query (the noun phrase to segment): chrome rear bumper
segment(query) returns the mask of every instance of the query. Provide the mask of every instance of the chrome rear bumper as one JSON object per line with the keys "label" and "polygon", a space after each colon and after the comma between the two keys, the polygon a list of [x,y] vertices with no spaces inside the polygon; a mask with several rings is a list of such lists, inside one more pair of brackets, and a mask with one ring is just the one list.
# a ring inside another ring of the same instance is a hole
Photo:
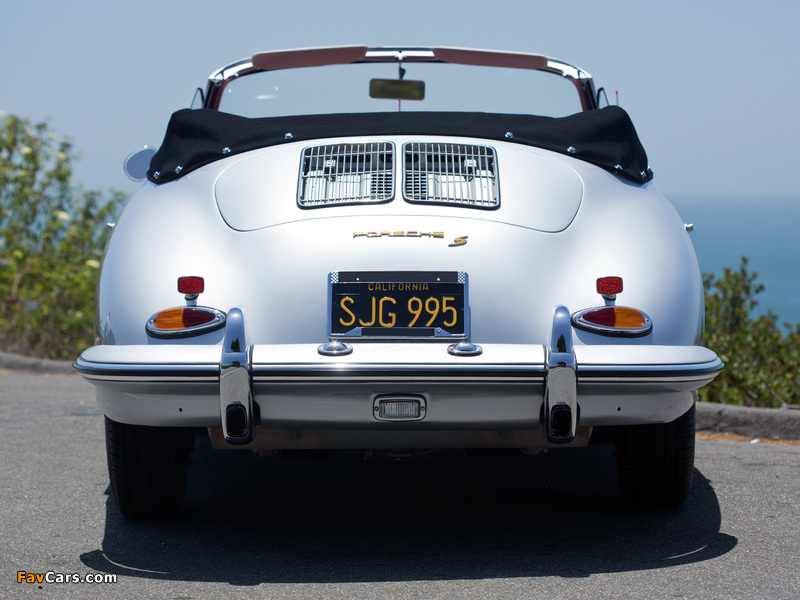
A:
{"label": "chrome rear bumper", "polygon": [[[453,356],[444,343],[355,343],[352,354],[325,357],[317,352],[318,344],[278,345],[244,345],[244,321],[237,309],[230,310],[224,345],[95,346],[86,350],[75,363],[75,370],[97,388],[100,407],[110,418],[122,422],[146,425],[222,428],[222,437],[229,443],[248,446],[260,431],[362,431],[365,442],[376,434],[391,441],[390,431],[398,432],[398,441],[414,432],[449,432],[537,431],[543,422],[548,444],[570,443],[581,427],[668,422],[683,414],[693,404],[693,391],[710,382],[723,367],[715,353],[702,347],[629,345],[573,346],[567,311],[560,308],[555,311],[552,341],[548,344],[484,344],[480,356]],[[376,398],[386,394],[423,399],[426,409],[423,419],[392,421],[373,417]]]}

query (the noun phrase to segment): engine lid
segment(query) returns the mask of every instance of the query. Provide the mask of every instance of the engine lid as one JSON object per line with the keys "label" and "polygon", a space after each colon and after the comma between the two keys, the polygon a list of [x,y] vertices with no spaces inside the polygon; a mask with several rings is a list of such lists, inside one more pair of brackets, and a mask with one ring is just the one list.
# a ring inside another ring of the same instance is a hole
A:
{"label": "engine lid", "polygon": [[[215,196],[221,215],[231,228],[241,231],[252,231],[299,220],[372,215],[422,215],[482,219],[553,233],[566,229],[575,217],[583,196],[583,180],[570,164],[571,159],[543,150],[510,144],[487,145],[485,140],[467,139],[424,139],[417,137],[395,137],[391,139],[333,139],[314,145],[289,144],[234,157],[216,181]],[[308,202],[309,190],[314,191],[314,202]]]}

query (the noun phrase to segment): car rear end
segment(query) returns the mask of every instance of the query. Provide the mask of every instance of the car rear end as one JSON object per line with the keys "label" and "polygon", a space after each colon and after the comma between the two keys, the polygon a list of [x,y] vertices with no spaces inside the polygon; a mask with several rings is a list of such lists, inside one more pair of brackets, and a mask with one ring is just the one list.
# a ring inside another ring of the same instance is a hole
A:
{"label": "car rear end", "polygon": [[[691,246],[679,218],[655,188],[624,186],[611,174],[548,151],[470,138],[379,137],[281,145],[214,163],[177,182],[144,188],[121,218],[107,251],[100,288],[100,343],[77,362],[83,373],[99,385],[104,410],[113,419],[147,425],[210,427],[215,444],[257,448],[478,446],[530,448],[587,441],[591,426],[669,422],[692,406],[692,391],[712,378],[720,366],[714,354],[694,344],[702,332],[702,288]],[[181,326],[155,333],[145,326],[161,311],[179,309],[178,280],[201,276],[204,290],[185,302],[185,311],[206,307],[223,316],[218,328],[197,331]],[[617,306],[623,299],[651,322],[647,332],[575,328],[570,317],[586,309]],[[610,276],[626,282],[617,302],[602,298],[595,282]],[[138,244],[142,229],[161,244]],[[159,386],[155,399],[144,399],[141,392]],[[542,420],[559,425],[542,429]]]}
{"label": "car rear end", "polygon": [[[528,450],[586,445],[597,427],[612,432],[620,453],[621,486],[626,496],[644,505],[675,505],[688,494],[694,445],[687,442],[697,390],[723,368],[715,353],[702,347],[703,287],[688,232],[655,185],[626,114],[613,108],[559,120],[476,113],[378,113],[252,120],[205,109],[176,113],[145,184],[120,217],[107,248],[99,285],[98,342],[76,361],[76,370],[94,385],[107,420],[110,471],[118,505],[129,517],[160,515],[178,508],[188,455],[187,432],[206,428],[214,447],[258,450],[495,448]],[[155,444],[171,466],[147,471],[155,483],[143,487],[125,465],[146,455]],[[634,150],[615,156],[620,139],[610,144],[579,134],[587,128],[595,133],[611,130]],[[678,480],[663,483],[677,461],[683,463]],[[592,90],[583,75],[576,71],[577,88]],[[548,63],[525,56],[522,68]]]}

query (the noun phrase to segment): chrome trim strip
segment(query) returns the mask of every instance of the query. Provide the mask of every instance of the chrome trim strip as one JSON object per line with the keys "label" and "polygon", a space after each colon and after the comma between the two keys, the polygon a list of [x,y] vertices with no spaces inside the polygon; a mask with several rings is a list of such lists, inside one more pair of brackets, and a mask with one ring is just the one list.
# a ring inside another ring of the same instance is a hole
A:
{"label": "chrome trim strip", "polygon": [[[294,365],[251,365],[251,371],[255,382],[334,381],[409,381],[461,381],[535,382],[544,380],[546,372],[545,365],[465,365],[463,369],[456,366],[421,364],[348,365],[336,364],[313,366],[298,364]],[[218,383],[220,370],[219,364],[198,364],[192,365],[99,363],[87,361],[79,357],[72,367],[87,380],[98,381],[142,383],[155,382]],[[709,363],[653,365],[580,365],[577,369],[579,383],[652,383],[701,381],[717,375],[723,368],[722,362],[717,360]]]}
{"label": "chrome trim strip", "polygon": [[262,372],[272,373],[278,371],[293,372],[297,371],[304,372],[356,373],[363,372],[407,372],[411,374],[423,372],[441,373],[474,372],[504,372],[515,373],[532,371],[544,373],[546,367],[541,363],[527,363],[505,364],[459,362],[455,363],[361,363],[339,362],[320,362],[311,363],[256,363],[252,365],[252,369],[255,374]]}
{"label": "chrome trim strip", "polygon": [[116,374],[107,374],[101,375],[79,370],[79,374],[86,379],[92,381],[105,381],[117,383],[134,383],[138,384],[149,383],[167,383],[216,384],[219,380],[218,374],[205,376],[173,375],[163,375],[141,374],[134,375],[122,373]]}
{"label": "chrome trim strip", "polygon": [[484,379],[490,377],[501,379],[515,378],[523,380],[542,378],[546,371],[545,365],[541,364],[500,365],[494,364],[396,364],[334,363],[300,364],[256,364],[252,366],[254,378],[268,377],[271,381],[276,377],[282,377],[303,379],[311,377],[322,377],[330,379],[350,379],[355,377],[374,378],[397,377],[401,378],[434,379],[447,378],[454,379],[473,378]]}
{"label": "chrome trim strip", "polygon": [[491,370],[479,371],[469,370],[461,371],[450,369],[439,371],[431,368],[429,374],[422,374],[412,367],[408,368],[404,366],[402,369],[390,369],[360,370],[355,372],[343,370],[311,370],[302,368],[290,369],[277,368],[273,369],[254,369],[253,379],[254,384],[269,383],[344,383],[367,382],[385,383],[392,382],[414,382],[437,383],[441,382],[458,383],[482,383],[486,382],[505,383],[518,383],[541,384],[545,378],[544,366],[528,369],[527,373],[512,371],[505,373],[501,370]]}
{"label": "chrome trim strip", "polygon": [[698,382],[715,378],[725,366],[718,357],[716,360],[706,363],[693,364],[653,365],[629,365],[623,366],[601,365],[580,365],[578,369],[579,382],[588,383],[648,383],[671,382]]}
{"label": "chrome trim strip", "polygon": [[625,384],[629,385],[640,384],[659,384],[682,383],[700,383],[704,385],[712,380],[720,372],[718,371],[700,376],[686,377],[605,377],[601,378],[597,377],[593,378],[592,377],[584,378],[579,376],[578,383],[585,384]]}
{"label": "chrome trim strip", "polygon": [[616,365],[608,364],[582,364],[578,370],[582,373],[587,373],[594,377],[619,376],[630,374],[643,375],[651,374],[655,376],[673,375],[680,376],[691,376],[697,374],[708,374],[720,372],[724,366],[721,360],[717,357],[713,360],[700,363],[666,364]]}
{"label": "chrome trim strip", "polygon": [[[379,380],[383,382],[454,382],[463,383],[472,382],[541,383],[545,377],[543,370],[529,375],[516,375],[472,373],[454,376],[434,375],[387,375],[383,373],[364,374],[342,373],[323,373],[307,376],[308,370],[298,369],[296,374],[286,373],[277,374],[255,373],[253,379],[255,383],[326,382],[367,382]],[[158,366],[164,373],[153,372],[153,367],[146,367],[138,365],[113,365],[114,369],[101,370],[94,367],[79,366],[76,362],[73,367],[85,380],[101,382],[142,384],[147,383],[168,383],[217,384],[219,380],[218,367],[203,365],[194,370],[184,373],[175,372],[172,366]],[[578,376],[578,383],[607,384],[645,384],[702,382],[717,375],[722,369],[711,370],[691,375],[672,375],[665,369],[661,375],[643,376],[636,373]]]}
{"label": "chrome trim strip", "polygon": [[460,384],[471,383],[504,383],[513,384],[517,383],[534,384],[540,384],[544,382],[544,376],[516,377],[478,377],[474,376],[452,377],[442,377],[438,376],[416,377],[410,374],[406,376],[391,376],[369,375],[348,377],[344,376],[339,377],[318,375],[314,376],[281,376],[269,377],[263,376],[254,378],[254,384],[301,383],[357,383],[361,382],[384,383],[414,383],[418,382],[431,383],[456,383]]}
{"label": "chrome trim strip", "polygon": [[89,380],[123,382],[167,382],[214,383],[219,380],[219,364],[140,364],[98,363],[85,360],[80,356],[73,364],[73,368],[83,377]]}

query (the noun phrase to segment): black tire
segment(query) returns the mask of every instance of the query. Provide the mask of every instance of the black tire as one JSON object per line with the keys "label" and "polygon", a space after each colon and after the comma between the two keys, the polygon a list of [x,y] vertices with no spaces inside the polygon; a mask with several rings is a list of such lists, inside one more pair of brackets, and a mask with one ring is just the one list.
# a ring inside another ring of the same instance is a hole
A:
{"label": "black tire", "polygon": [[625,500],[634,506],[644,508],[666,508],[677,507],[685,501],[691,490],[694,467],[695,441],[695,404],[690,410],[676,420],[666,424],[619,427],[615,439],[620,492]]}
{"label": "black tire", "polygon": [[194,429],[143,426],[119,423],[106,417],[105,422],[107,455],[111,492],[117,507],[124,516],[133,519],[157,518],[171,516],[177,513],[185,497],[186,475],[194,442]]}

